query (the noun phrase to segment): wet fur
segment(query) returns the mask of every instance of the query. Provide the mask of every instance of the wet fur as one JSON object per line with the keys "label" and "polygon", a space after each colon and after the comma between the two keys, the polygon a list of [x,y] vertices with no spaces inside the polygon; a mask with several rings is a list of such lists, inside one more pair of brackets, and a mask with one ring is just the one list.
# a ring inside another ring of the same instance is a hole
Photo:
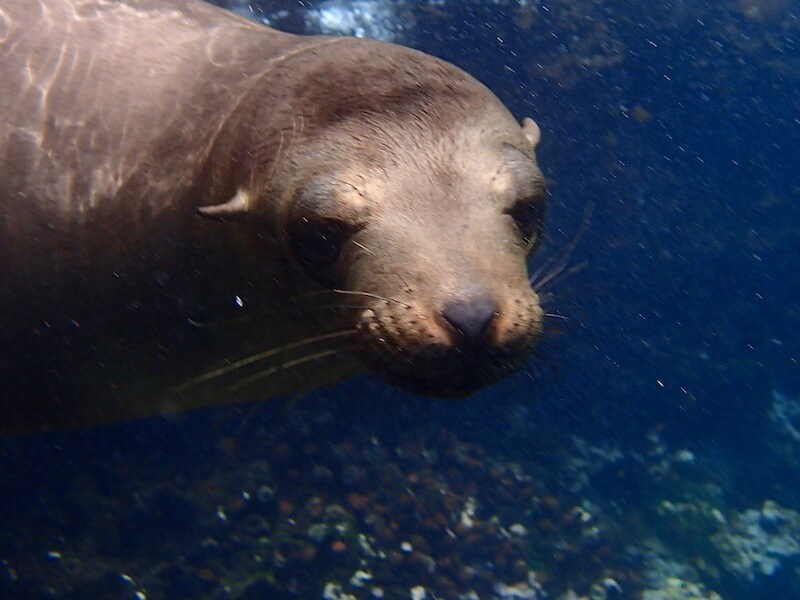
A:
{"label": "wet fur", "polygon": [[[488,89],[452,65],[403,47],[349,38],[298,37],[276,32],[194,0],[11,0],[0,7],[0,251],[7,282],[0,290],[0,429],[10,432],[79,426],[287,393],[350,376],[364,366],[405,387],[440,396],[464,395],[525,363],[541,331],[542,312],[526,271],[526,243],[505,211],[521,193],[543,204],[543,183],[533,155],[532,140]],[[286,234],[302,215],[300,200],[351,225],[354,230],[329,273],[302,263]],[[443,301],[476,288],[495,295],[501,307],[487,348],[466,354],[440,315]],[[295,298],[326,287],[343,290],[334,302],[321,296],[305,306]],[[239,194],[238,212],[202,219],[203,208],[224,206]],[[269,356],[207,378],[234,361],[268,352]],[[326,333],[352,332],[353,336],[318,338]],[[217,327],[196,327],[197,322],[230,323]]]}

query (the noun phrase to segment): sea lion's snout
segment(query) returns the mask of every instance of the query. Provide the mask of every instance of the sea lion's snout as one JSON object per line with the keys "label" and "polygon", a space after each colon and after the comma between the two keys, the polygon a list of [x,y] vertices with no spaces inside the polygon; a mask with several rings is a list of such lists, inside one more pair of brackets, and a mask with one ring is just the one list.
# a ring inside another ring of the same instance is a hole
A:
{"label": "sea lion's snout", "polygon": [[370,307],[362,311],[357,323],[359,355],[372,371],[398,386],[420,394],[449,398],[463,397],[498,380],[522,366],[529,360],[532,349],[538,344],[542,329],[543,312],[534,290],[529,289],[509,290],[496,297],[489,293],[455,295],[441,302],[430,303],[413,291],[400,299],[389,297],[371,300]]}
{"label": "sea lion's snout", "polygon": [[485,293],[477,294],[454,298],[446,303],[442,311],[442,315],[445,320],[457,333],[465,345],[471,346],[480,343],[498,311],[498,307],[491,297]]}

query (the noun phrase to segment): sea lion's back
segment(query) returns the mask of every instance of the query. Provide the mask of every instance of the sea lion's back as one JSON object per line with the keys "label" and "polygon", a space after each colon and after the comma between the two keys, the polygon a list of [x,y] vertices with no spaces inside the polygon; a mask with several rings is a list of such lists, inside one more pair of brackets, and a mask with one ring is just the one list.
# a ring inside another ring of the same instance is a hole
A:
{"label": "sea lion's back", "polygon": [[[0,8],[0,25],[6,30],[0,48],[0,78],[3,82],[3,93],[0,97],[0,191],[3,195],[46,203],[49,210],[77,215],[118,196],[125,185],[134,186],[146,177],[151,188],[158,189],[160,173],[170,173],[172,182],[188,176],[183,165],[198,164],[186,153],[207,151],[214,132],[197,127],[204,120],[185,117],[194,108],[189,100],[216,64],[239,59],[229,43],[223,41],[222,24],[227,28],[225,40],[254,34],[265,29],[235,17],[213,26],[211,18],[220,10],[200,3],[104,2],[81,0],[12,0]],[[165,152],[156,172],[145,162],[167,133],[183,144],[188,152]],[[224,88],[219,89],[219,106],[232,102]]]}
{"label": "sea lion's back", "polygon": [[5,0],[0,7],[0,256],[7,278],[0,293],[0,307],[25,296],[64,295],[62,282],[85,276],[87,267],[125,275],[123,267],[147,261],[126,255],[126,246],[165,256],[159,240],[166,233],[152,223],[168,212],[182,216],[162,219],[172,235],[181,236],[180,229],[193,224],[192,208],[210,199],[203,197],[207,159],[230,114],[260,75],[272,54],[293,43],[294,36],[278,33],[199,0],[117,0]]}
{"label": "sea lion's back", "polygon": [[233,285],[224,276],[241,272],[226,263],[226,238],[215,223],[198,219],[188,204],[212,201],[202,195],[209,176],[206,159],[229,116],[254,82],[262,80],[271,59],[295,39],[203,2],[190,0],[4,0],[0,4],[0,386],[0,431],[8,432],[51,427],[64,427],[168,411],[168,404],[181,402],[162,393],[215,359],[216,363],[243,350],[234,342],[221,345],[215,330],[191,327],[188,318],[223,317],[216,310]]}

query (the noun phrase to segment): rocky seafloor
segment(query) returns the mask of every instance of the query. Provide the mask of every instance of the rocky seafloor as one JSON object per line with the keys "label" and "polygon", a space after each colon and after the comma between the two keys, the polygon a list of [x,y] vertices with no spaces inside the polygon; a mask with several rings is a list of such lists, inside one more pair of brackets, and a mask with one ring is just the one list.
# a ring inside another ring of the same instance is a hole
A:
{"label": "rocky seafloor", "polygon": [[389,433],[358,423],[347,425],[320,402],[302,408],[255,407],[255,416],[243,417],[239,411],[222,411],[223,419],[203,415],[171,424],[159,420],[97,431],[6,441],[1,446],[0,598],[234,598],[410,598],[609,599],[748,598],[753,590],[771,589],[776,599],[800,585],[800,514],[770,499],[736,508],[712,458],[663,442],[658,431],[649,431],[642,446],[630,449],[530,429],[541,438],[526,448],[495,450],[435,422]]}

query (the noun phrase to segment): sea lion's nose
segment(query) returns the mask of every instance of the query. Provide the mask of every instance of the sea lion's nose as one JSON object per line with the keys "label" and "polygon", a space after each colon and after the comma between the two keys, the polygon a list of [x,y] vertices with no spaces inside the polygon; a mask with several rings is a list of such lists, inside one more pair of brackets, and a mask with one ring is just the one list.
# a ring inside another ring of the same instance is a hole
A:
{"label": "sea lion's nose", "polygon": [[497,307],[493,300],[486,294],[481,294],[460,298],[452,299],[446,303],[442,312],[444,319],[468,341],[478,341],[484,334],[497,312]]}

